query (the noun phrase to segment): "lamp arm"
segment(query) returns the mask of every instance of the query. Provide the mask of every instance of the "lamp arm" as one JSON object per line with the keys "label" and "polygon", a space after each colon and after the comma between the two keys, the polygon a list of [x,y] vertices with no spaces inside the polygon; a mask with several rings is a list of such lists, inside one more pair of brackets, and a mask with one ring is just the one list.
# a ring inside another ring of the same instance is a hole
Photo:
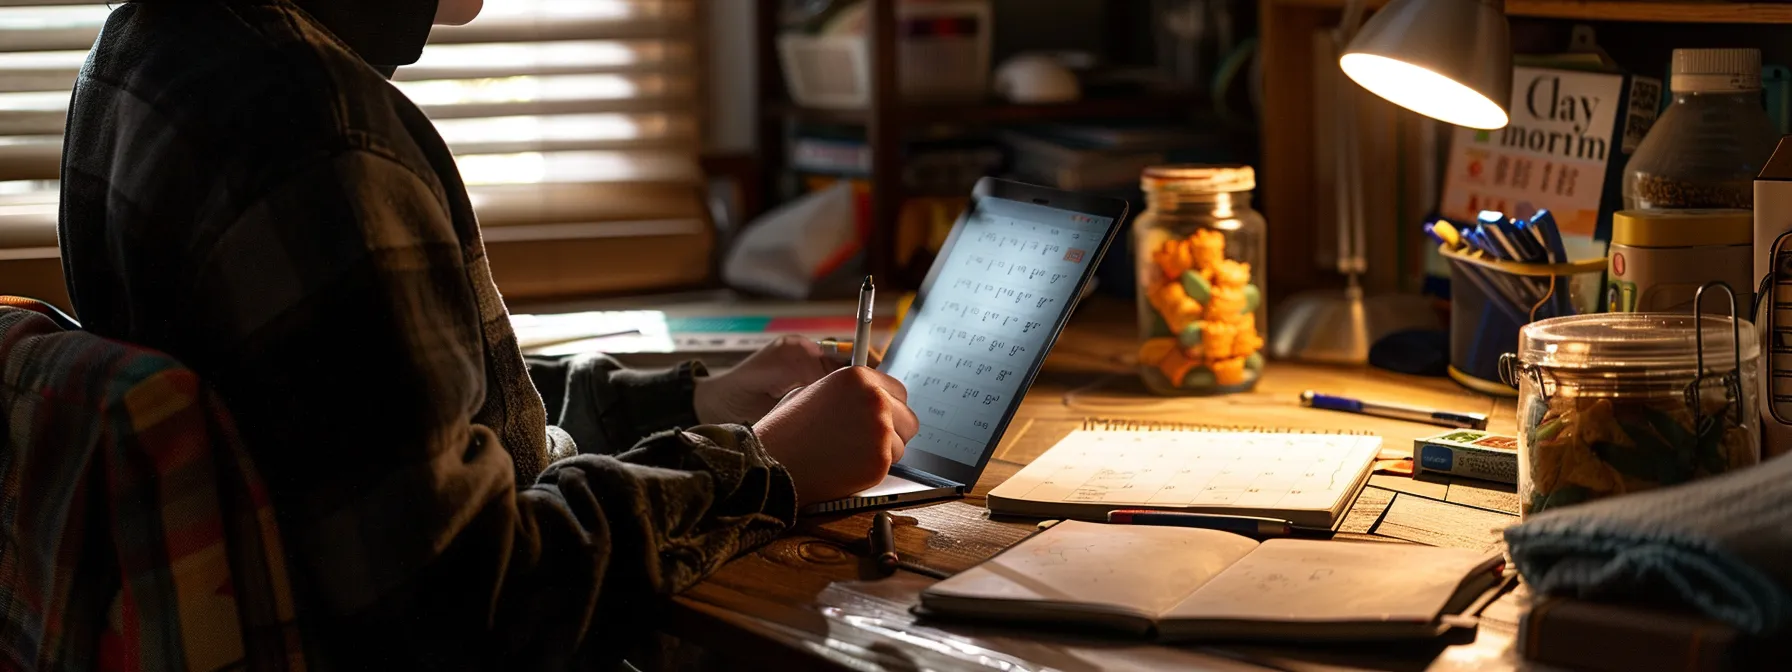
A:
{"label": "lamp arm", "polygon": [[1339,26],[1334,30],[1340,52],[1344,49],[1355,36],[1363,22],[1366,9],[1366,4],[1364,0],[1346,0]]}
{"label": "lamp arm", "polygon": [[[1336,77],[1333,96],[1336,107],[1333,114],[1336,132],[1337,251],[1336,270],[1345,275],[1353,286],[1366,265],[1365,253],[1364,186],[1361,174],[1360,147],[1357,136],[1357,97],[1354,82],[1347,77]],[[1366,7],[1364,0],[1347,0],[1340,24],[1333,31],[1335,51],[1342,54],[1361,25]]]}

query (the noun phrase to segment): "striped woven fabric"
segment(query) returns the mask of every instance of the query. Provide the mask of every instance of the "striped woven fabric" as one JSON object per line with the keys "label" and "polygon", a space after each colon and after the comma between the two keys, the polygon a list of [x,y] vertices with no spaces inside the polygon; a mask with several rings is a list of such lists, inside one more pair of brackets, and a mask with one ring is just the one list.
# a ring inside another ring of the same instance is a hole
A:
{"label": "striped woven fabric", "polygon": [[0,411],[6,419],[0,453],[0,670],[283,670],[304,668],[282,548],[267,493],[221,406],[191,371],[160,353],[61,328],[45,315],[0,305]]}
{"label": "striped woven fabric", "polygon": [[79,329],[80,325],[74,319],[53,305],[43,301],[26,297],[7,295],[0,295],[0,306],[10,306],[33,311],[47,316],[63,329]]}

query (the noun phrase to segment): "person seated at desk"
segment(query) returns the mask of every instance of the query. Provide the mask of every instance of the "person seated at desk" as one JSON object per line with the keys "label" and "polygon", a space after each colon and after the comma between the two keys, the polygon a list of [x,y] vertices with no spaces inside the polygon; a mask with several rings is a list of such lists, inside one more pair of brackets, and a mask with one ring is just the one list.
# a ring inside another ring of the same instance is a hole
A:
{"label": "person seated at desk", "polygon": [[[828,371],[814,345],[785,340],[724,375],[710,377],[694,362],[667,372],[628,371],[603,356],[526,363],[487,267],[477,223],[452,156],[424,114],[386,81],[395,66],[415,61],[433,23],[465,23],[482,9],[476,0],[140,0],[112,11],[78,81],[69,114],[62,181],[61,243],[71,295],[84,325],[97,334],[167,351],[219,390],[274,497],[309,653],[340,666],[541,668],[615,659],[638,634],[652,597],[683,590],[737,554],[788,529],[801,502],[833,500],[877,483],[917,429],[902,383],[865,367]],[[805,387],[773,411],[784,391]]]}

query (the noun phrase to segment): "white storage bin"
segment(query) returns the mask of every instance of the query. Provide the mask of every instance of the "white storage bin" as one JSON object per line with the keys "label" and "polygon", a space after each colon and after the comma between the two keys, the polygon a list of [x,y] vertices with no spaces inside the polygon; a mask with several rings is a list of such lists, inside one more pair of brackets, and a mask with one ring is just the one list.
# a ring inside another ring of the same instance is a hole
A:
{"label": "white storage bin", "polygon": [[[897,3],[898,31],[898,83],[904,101],[955,102],[983,100],[987,93],[990,69],[991,17],[990,4],[984,0],[957,0],[929,1],[908,0]],[[777,38],[781,64],[792,100],[809,108],[858,109],[869,106],[872,82],[870,39],[863,35],[811,35],[790,32]],[[967,35],[936,36],[908,29],[928,21],[954,20],[967,21],[972,28]]]}

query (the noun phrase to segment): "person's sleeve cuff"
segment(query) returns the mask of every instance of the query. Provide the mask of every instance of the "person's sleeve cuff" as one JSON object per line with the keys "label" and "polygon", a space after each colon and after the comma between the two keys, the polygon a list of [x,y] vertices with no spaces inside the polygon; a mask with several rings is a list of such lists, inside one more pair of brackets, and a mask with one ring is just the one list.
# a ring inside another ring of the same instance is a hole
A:
{"label": "person's sleeve cuff", "polygon": [[620,368],[609,373],[612,388],[628,413],[628,421],[635,436],[644,436],[676,427],[692,427],[700,424],[694,405],[695,379],[709,375],[706,368],[701,362],[693,360],[681,363],[669,369],[646,371]]}

